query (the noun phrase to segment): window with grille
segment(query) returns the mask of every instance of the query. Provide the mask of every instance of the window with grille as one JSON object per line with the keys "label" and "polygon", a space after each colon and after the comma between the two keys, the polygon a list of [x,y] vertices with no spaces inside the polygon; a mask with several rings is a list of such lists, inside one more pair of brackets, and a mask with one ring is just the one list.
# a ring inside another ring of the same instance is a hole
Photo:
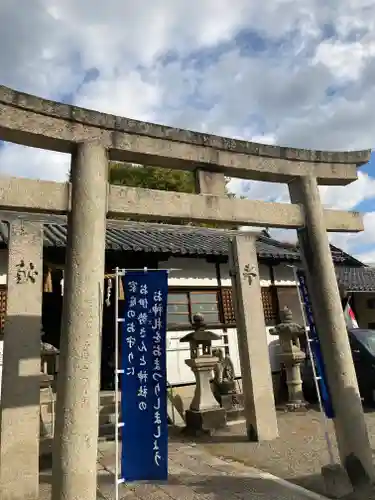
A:
{"label": "window with grille", "polygon": [[220,323],[218,291],[209,291],[201,292],[193,291],[189,293],[191,312],[192,316],[199,313],[203,315],[207,324],[215,324]]}
{"label": "window with grille", "polygon": [[188,292],[168,293],[167,320],[169,326],[189,326],[191,323],[191,317],[189,303],[189,296]]}
{"label": "window with grille", "polygon": [[[206,324],[211,326],[234,327],[236,322],[232,288],[228,288],[205,290],[189,290],[179,291],[175,289],[170,291],[168,295],[168,327],[176,329],[180,328],[182,329],[191,327],[194,314],[200,313],[204,316]],[[277,323],[278,315],[278,310],[277,291],[271,287],[261,289],[264,313],[266,326],[273,326]]]}
{"label": "window with grille", "polygon": [[[277,301],[276,290],[268,287],[261,289],[262,300],[264,312],[266,326],[271,326],[276,324],[278,316],[278,305]],[[232,290],[231,288],[224,288],[222,291],[222,298],[224,317],[224,324],[235,324],[235,313]]]}
{"label": "window with grille", "polygon": [[233,300],[232,289],[230,288],[223,288],[222,291],[222,303],[223,311],[224,323],[229,325],[234,324],[235,324],[236,320],[235,319],[235,313]]}
{"label": "window with grille", "polygon": [[7,288],[5,285],[1,285],[0,288],[0,334],[3,334],[4,327],[6,315],[7,303]]}
{"label": "window with grille", "polygon": [[192,325],[194,315],[199,313],[203,315],[207,325],[219,325],[222,323],[220,319],[219,292],[216,288],[215,290],[174,291],[170,291],[168,295],[168,304],[167,315],[168,327],[188,327]]}
{"label": "window with grille", "polygon": [[269,287],[262,287],[261,292],[263,307],[265,322],[266,326],[272,326],[276,325],[278,317],[278,306],[276,292],[275,288]]}

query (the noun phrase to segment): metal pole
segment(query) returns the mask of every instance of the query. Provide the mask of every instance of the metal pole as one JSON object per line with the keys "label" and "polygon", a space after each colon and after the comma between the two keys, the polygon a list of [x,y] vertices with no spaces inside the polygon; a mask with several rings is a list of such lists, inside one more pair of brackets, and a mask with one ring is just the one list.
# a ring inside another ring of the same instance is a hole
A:
{"label": "metal pole", "polygon": [[115,395],[115,460],[115,500],[119,500],[119,435],[118,437],[119,429],[119,397],[118,393],[119,387],[119,361],[118,363],[119,347],[118,330],[119,320],[118,313],[119,309],[118,305],[119,295],[119,270],[116,266],[115,273],[116,271],[115,280],[115,371],[114,375]]}
{"label": "metal pole", "polygon": [[183,270],[180,268],[168,268],[170,269],[164,268],[154,268],[142,267],[144,268],[140,268],[122,269],[116,268],[118,273],[118,276],[124,276],[127,272],[140,271],[144,272],[151,271],[167,271],[168,273]]}
{"label": "metal pole", "polygon": [[335,463],[332,446],[331,440],[329,436],[328,429],[328,421],[325,415],[324,411],[320,392],[319,381],[320,377],[317,376],[315,364],[313,355],[310,343],[311,343],[307,329],[308,326],[305,312],[303,302],[301,297],[300,288],[298,284],[298,279],[295,266],[287,266],[292,267],[295,281],[297,289],[300,306],[305,328],[305,333],[308,352],[311,363],[313,374],[314,381],[316,389],[324,431],[330,463],[332,465]]}

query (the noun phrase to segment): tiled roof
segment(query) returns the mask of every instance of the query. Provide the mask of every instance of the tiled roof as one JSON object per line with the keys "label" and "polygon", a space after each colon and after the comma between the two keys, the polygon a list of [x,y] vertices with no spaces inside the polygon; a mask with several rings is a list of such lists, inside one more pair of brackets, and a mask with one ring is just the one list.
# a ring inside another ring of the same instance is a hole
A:
{"label": "tiled roof", "polygon": [[[164,253],[178,255],[187,255],[228,256],[228,236],[223,233],[205,228],[192,228],[179,230],[170,226],[163,226],[131,225],[109,222],[107,226],[106,239],[106,250],[154,253]],[[258,256],[264,259],[270,259],[296,261],[300,261],[300,254],[298,249],[295,245],[278,241],[263,233],[257,240],[257,250]],[[67,234],[67,223],[54,222],[44,224],[44,247],[65,247]],[[362,264],[338,248],[331,246],[332,257],[335,263],[354,265]],[[0,244],[6,245],[8,238],[8,227],[6,223],[0,222]]]}
{"label": "tiled roof", "polygon": [[[228,237],[224,234],[204,228],[191,229],[187,231],[182,229],[180,231],[169,227],[135,227],[108,223],[106,235],[106,250],[114,250],[151,253],[152,252],[180,255],[217,255],[226,256],[228,252]],[[257,251],[260,258],[271,258],[281,260],[299,260],[299,253],[294,246],[281,243],[267,236],[261,235],[257,242]],[[56,223],[44,224],[44,246],[49,247],[64,247],[66,244],[67,228],[66,224]],[[8,233],[8,225],[0,222],[0,243],[7,245]]]}
{"label": "tiled roof", "polygon": [[[190,256],[208,255],[227,256],[228,252],[228,236],[219,232],[203,228],[184,230],[173,229],[169,226],[161,227],[138,225],[134,226],[118,223],[108,223],[106,235],[106,249],[131,252],[162,253]],[[331,246],[332,257],[335,263],[337,279],[350,291],[375,291],[375,268],[367,267],[337,247]],[[265,259],[285,260],[299,262],[300,258],[299,249],[291,243],[283,243],[263,234],[257,240],[257,252],[259,257]],[[58,247],[63,248],[66,244],[67,228],[66,223],[44,223],[44,247]],[[0,245],[6,245],[8,238],[8,228],[7,224],[0,222]]]}
{"label": "tiled roof", "polygon": [[371,267],[353,267],[339,266],[339,265],[335,267],[338,282],[340,283],[349,291],[375,291],[375,269]]}

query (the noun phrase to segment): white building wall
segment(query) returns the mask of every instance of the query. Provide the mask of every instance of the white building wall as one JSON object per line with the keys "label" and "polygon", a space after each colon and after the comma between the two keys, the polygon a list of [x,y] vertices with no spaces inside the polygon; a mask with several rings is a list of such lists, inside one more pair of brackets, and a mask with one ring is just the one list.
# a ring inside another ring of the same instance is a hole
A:
{"label": "white building wall", "polygon": [[[0,285],[6,285],[7,281],[7,277],[8,257],[8,252],[5,248],[4,250],[0,250]],[[1,399],[1,387],[2,376],[3,354],[3,340],[0,340],[0,401]]]}
{"label": "white building wall", "polygon": [[[178,287],[217,287],[218,285],[214,263],[208,263],[205,259],[187,258],[171,258],[167,261],[159,262],[159,268],[172,269],[169,278],[169,286]],[[189,346],[180,343],[180,339],[191,330],[167,332],[167,347],[168,351],[167,358],[168,382],[172,384],[184,384],[194,382],[194,377],[190,368],[184,362],[189,356]],[[218,335],[227,336],[230,355],[234,365],[236,375],[241,377],[236,328],[225,330],[214,330]],[[295,286],[292,269],[286,265],[282,264],[274,267],[275,284],[281,286]],[[271,368],[273,372],[278,371],[280,366],[277,357],[279,347],[278,340],[269,333],[270,328],[266,326],[266,336],[269,349]],[[8,254],[7,250],[0,250],[0,286],[7,283],[7,272]],[[261,287],[266,287],[271,285],[270,271],[268,266],[259,264]],[[220,264],[221,286],[231,286],[228,264]],[[224,339],[214,342],[214,345],[224,347]]]}
{"label": "white building wall", "polygon": [[[176,258],[172,257],[167,261],[159,261],[159,268],[169,269],[171,270],[168,281],[169,286],[178,287],[217,287],[218,283],[216,273],[215,265],[206,261],[205,259],[185,258]],[[190,329],[182,331],[167,331],[167,375],[169,384],[177,384],[192,383],[195,381],[194,376],[190,368],[185,364],[185,360],[189,358],[189,345],[180,343],[180,339],[192,330]],[[234,340],[231,339],[229,343],[229,349],[231,353],[236,351],[236,346],[231,346]],[[223,341],[215,341],[213,344],[218,347],[224,345]],[[215,333],[224,335],[224,331],[215,329]],[[239,367],[235,370],[238,372]],[[228,336],[230,335],[228,330]]]}
{"label": "white building wall", "polygon": [[1,250],[0,251],[0,285],[6,285],[7,281],[7,277],[8,257],[8,251],[5,249]]}
{"label": "white building wall", "polygon": [[284,264],[278,264],[280,265],[274,267],[274,275],[275,283],[273,283],[277,286],[296,286],[293,269],[290,265]]}
{"label": "white building wall", "polygon": [[375,321],[375,307],[374,309],[375,293],[373,292],[359,292],[354,294],[354,300],[358,323],[360,328],[372,328]]}
{"label": "white building wall", "polygon": [[217,287],[218,285],[216,274],[215,265],[206,261],[205,259],[187,258],[177,258],[173,257],[165,261],[159,261],[158,268],[171,269],[168,280],[169,286],[187,286],[191,287],[208,286]]}
{"label": "white building wall", "polygon": [[[172,269],[169,278],[169,286],[180,287],[218,287],[215,264],[209,263],[204,259],[186,258],[172,258],[167,261],[159,262],[159,268]],[[192,371],[184,362],[189,356],[189,346],[179,343],[180,339],[191,330],[167,332],[167,370],[168,382],[173,385],[191,383],[195,381]],[[220,330],[215,329],[215,333],[228,336],[228,342],[229,352],[234,365],[236,376],[241,376],[236,329]],[[266,336],[269,350],[271,369],[274,373],[280,370],[280,364],[277,357],[279,350],[279,343],[277,338],[269,333],[270,327],[266,327]],[[281,264],[274,268],[275,276],[278,285],[295,286],[292,269],[285,265]],[[259,264],[261,287],[266,287],[271,285],[270,271],[268,266]],[[228,264],[220,264],[221,286],[231,286]],[[224,346],[224,340],[213,342],[217,346]]]}

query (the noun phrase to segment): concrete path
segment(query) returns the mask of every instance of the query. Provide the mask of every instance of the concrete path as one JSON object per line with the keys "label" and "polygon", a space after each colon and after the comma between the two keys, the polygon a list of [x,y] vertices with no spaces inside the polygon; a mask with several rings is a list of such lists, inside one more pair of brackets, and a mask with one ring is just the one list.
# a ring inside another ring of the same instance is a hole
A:
{"label": "concrete path", "polygon": [[[170,451],[169,480],[167,484],[131,484],[120,487],[120,500],[227,500],[231,499],[248,500],[325,500],[326,498],[314,493],[304,490],[300,487],[274,477],[270,475],[236,462],[224,460],[212,456],[200,447],[183,443],[170,443]],[[114,499],[113,473],[114,465],[114,443],[101,443],[98,464],[99,484],[98,499]]]}

